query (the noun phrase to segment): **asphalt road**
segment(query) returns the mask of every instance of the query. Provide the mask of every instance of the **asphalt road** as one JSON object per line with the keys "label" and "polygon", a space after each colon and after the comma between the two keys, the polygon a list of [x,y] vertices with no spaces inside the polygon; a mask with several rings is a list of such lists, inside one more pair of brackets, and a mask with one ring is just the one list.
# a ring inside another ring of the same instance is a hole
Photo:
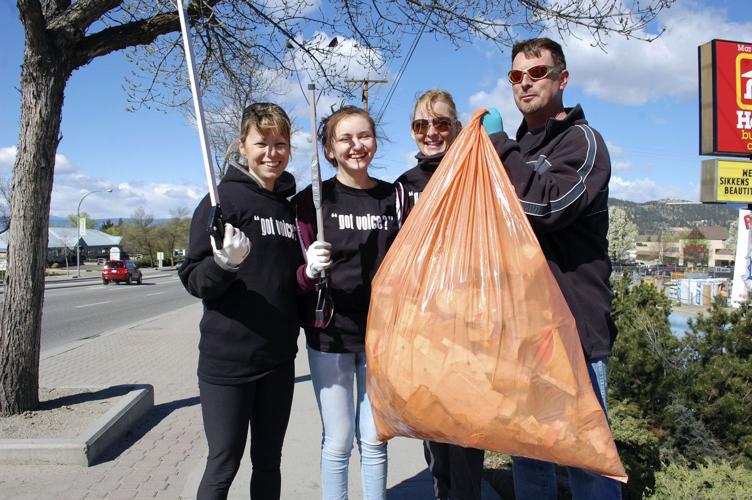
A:
{"label": "asphalt road", "polygon": [[104,286],[98,277],[76,280],[48,281],[45,292],[41,341],[41,353],[59,349],[77,340],[93,337],[116,328],[139,322],[199,301],[187,293],[180,282],[174,269],[161,272],[144,272],[143,285],[108,284]]}

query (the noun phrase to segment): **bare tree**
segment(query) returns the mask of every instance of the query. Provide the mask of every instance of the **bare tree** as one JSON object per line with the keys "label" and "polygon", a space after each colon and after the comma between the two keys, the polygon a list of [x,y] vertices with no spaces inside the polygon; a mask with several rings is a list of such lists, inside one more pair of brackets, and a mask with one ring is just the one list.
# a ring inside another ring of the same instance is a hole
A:
{"label": "bare tree", "polygon": [[131,216],[131,221],[125,224],[123,228],[123,236],[121,242],[122,246],[129,254],[136,253],[141,253],[149,257],[150,265],[154,265],[156,239],[157,235],[153,215],[146,212],[143,207],[139,207]]}
{"label": "bare tree", "polygon": [[[10,245],[0,328],[0,415],[15,414],[38,407],[38,369],[48,222],[55,156],[61,138],[60,129],[65,88],[72,73],[99,57],[128,48],[140,70],[132,83],[132,101],[137,104],[180,104],[189,101],[180,40],[178,18],[173,0],[16,0],[24,31],[25,43],[21,77],[21,105],[18,150],[13,171],[14,187],[11,200]],[[566,2],[543,2],[527,0],[479,0],[462,2],[434,0],[354,0],[314,3],[304,0],[256,1],[248,0],[194,0],[189,6],[189,19],[194,29],[200,78],[206,90],[221,84],[247,88],[246,68],[275,71],[280,79],[296,69],[295,61],[305,57],[308,74],[322,86],[349,92],[341,77],[339,60],[331,57],[335,50],[315,36],[307,40],[305,33],[324,32],[354,40],[375,72],[398,53],[403,34],[426,31],[460,45],[481,37],[506,48],[520,31],[538,32],[545,26],[563,35],[579,28],[589,30],[595,45],[602,45],[602,34],[612,32],[639,38],[642,29],[675,0],[573,0]]]}
{"label": "bare tree", "polygon": [[169,221],[158,226],[157,231],[157,246],[164,252],[169,255],[170,263],[171,267],[175,265],[174,254],[174,250],[180,247],[184,248],[187,247],[190,222],[189,210],[183,206],[175,209],[170,209],[171,217]]}

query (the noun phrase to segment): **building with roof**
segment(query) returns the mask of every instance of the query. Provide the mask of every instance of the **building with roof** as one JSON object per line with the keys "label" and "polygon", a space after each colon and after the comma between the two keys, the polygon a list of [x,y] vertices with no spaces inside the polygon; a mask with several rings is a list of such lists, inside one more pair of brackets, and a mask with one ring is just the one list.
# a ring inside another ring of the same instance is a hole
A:
{"label": "building with roof", "polygon": [[699,226],[693,228],[681,238],[671,235],[662,234],[658,235],[642,235],[638,237],[636,253],[636,260],[645,263],[658,262],[680,266],[703,267],[733,266],[735,257],[734,251],[726,248],[725,243],[729,236],[729,229],[721,226]]}
{"label": "building with roof", "polygon": [[[67,257],[68,261],[75,263],[76,255],[76,245],[79,240],[78,227],[48,227],[47,264],[58,263],[64,263]],[[81,235],[80,242],[80,257],[81,261],[100,258],[108,258],[111,247],[120,248],[122,236],[114,236],[95,229],[87,229],[85,235]],[[7,254],[9,231],[0,235],[0,259],[5,260]]]}

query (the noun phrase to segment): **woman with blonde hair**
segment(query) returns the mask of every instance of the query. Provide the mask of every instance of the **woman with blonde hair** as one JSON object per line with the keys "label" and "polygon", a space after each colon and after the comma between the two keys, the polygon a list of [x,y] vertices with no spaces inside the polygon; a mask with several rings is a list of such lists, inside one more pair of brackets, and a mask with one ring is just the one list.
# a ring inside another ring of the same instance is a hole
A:
{"label": "woman with blonde hair", "polygon": [[[430,89],[418,97],[413,109],[411,125],[411,134],[419,150],[416,157],[419,163],[396,180],[404,186],[408,194],[410,206],[414,206],[425,187],[462,128],[457,116],[456,106],[451,95],[446,91],[439,89]],[[424,441],[424,454],[433,478],[434,493],[436,500],[480,500],[484,451],[431,441]]]}
{"label": "woman with blonde hair", "polygon": [[293,211],[288,197],[295,193],[295,179],[285,171],[290,158],[290,120],[281,107],[271,103],[254,103],[243,112],[238,147],[242,162],[232,161],[218,188],[225,225],[225,235],[220,249],[206,232],[211,209],[208,195],[198,205],[192,218],[188,255],[178,273],[188,292],[202,299],[204,311],[200,324],[198,375],[203,422],[208,445],[207,463],[197,494],[198,500],[225,499],[241,462],[250,426],[252,471],[249,495],[253,499],[279,499],[281,484],[281,451],[291,410],[294,382],[294,364],[298,336],[296,271],[303,259],[295,228]]}

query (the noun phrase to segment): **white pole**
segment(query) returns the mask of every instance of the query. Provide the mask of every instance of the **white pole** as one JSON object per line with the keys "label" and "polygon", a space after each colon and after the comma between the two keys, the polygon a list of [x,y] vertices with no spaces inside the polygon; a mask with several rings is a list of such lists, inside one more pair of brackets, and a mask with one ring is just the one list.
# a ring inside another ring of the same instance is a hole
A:
{"label": "white pole", "polygon": [[739,211],[737,242],[730,303],[734,307],[739,307],[740,304],[750,298],[750,291],[752,288],[752,211],[743,209]]}
{"label": "white pole", "polygon": [[196,71],[190,33],[190,28],[187,21],[187,14],[182,0],[178,0],[178,10],[180,21],[185,54],[188,69],[194,107],[195,111],[201,146],[206,178],[209,189],[211,204],[215,206],[219,204],[210,146],[206,131],[206,126],[199,85],[196,75]]}
{"label": "white pole", "polygon": [[[317,120],[316,113],[316,105],[315,84],[309,82],[308,87],[310,94],[311,122],[312,158],[311,171],[312,194],[317,222],[317,241],[324,241],[323,217],[322,204],[322,192],[320,168],[318,150]],[[322,277],[326,274],[322,271],[321,275]]]}
{"label": "white pole", "polygon": [[219,203],[219,197],[214,172],[209,140],[206,131],[206,125],[198,80],[197,80],[190,33],[190,27],[187,20],[187,14],[182,0],[178,0],[178,9],[185,54],[191,87],[193,101],[198,128],[206,177],[212,209],[209,216],[207,231],[213,238],[216,248],[222,248],[224,233],[224,224]]}

